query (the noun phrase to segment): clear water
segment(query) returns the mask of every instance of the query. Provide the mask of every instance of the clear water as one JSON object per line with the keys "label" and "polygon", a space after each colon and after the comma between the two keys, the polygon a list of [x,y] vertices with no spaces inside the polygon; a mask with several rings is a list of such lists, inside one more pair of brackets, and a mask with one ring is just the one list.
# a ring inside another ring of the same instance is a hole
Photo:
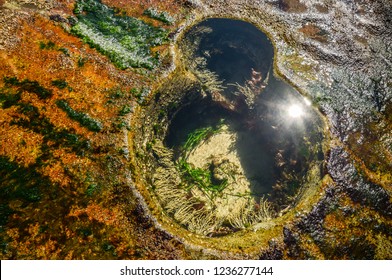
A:
{"label": "clear water", "polygon": [[[264,80],[269,73],[268,84],[257,98],[254,106],[245,110],[228,110],[208,97],[200,99],[181,108],[173,117],[165,140],[168,147],[173,148],[178,157],[182,146],[190,133],[196,129],[211,126],[217,126],[222,122],[230,126],[239,136],[233,148],[236,149],[247,178],[252,182],[252,192],[255,197],[267,196],[273,202],[284,203],[285,199],[281,197],[294,195],[299,185],[299,180],[306,172],[310,162],[321,158],[322,122],[318,115],[302,96],[289,84],[275,77],[272,73],[274,51],[271,43],[267,36],[253,25],[242,21],[227,19],[209,19],[193,27],[186,36],[190,40],[194,40],[194,34],[198,34],[200,42],[194,56],[202,56],[206,61],[206,66],[208,70],[215,72],[226,87],[223,92],[228,98],[236,98],[235,92],[236,88],[233,84],[245,85],[252,77],[252,71],[260,72]],[[198,33],[193,31],[207,27],[213,32]],[[284,185],[285,189],[283,193],[277,190],[277,185]]]}

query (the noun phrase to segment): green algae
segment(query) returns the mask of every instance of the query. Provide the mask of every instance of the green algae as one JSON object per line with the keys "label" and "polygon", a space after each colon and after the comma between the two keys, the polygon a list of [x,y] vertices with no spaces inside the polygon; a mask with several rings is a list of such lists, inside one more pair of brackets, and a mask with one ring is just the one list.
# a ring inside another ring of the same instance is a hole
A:
{"label": "green algae", "polygon": [[119,69],[134,68],[145,68],[150,70],[156,67],[159,63],[158,55],[151,52],[151,48],[164,44],[168,42],[168,32],[165,28],[151,26],[143,21],[132,17],[117,14],[115,10],[105,5],[99,0],[81,0],[76,2],[74,12],[77,17],[77,22],[71,27],[71,32],[81,38],[92,47],[108,57]]}
{"label": "green algae", "polygon": [[68,83],[65,80],[61,79],[55,79],[57,80],[53,80],[51,83],[51,84],[59,89],[64,89],[68,87]]}
{"label": "green algae", "polygon": [[[41,149],[42,155],[36,160],[38,161],[48,156],[50,148],[64,147],[69,148],[77,154],[80,155],[84,155],[91,150],[90,142],[86,140],[80,135],[74,133],[69,130],[57,128],[51,123],[49,119],[42,115],[37,107],[25,102],[21,102],[21,89],[36,92],[38,88],[39,92],[49,92],[49,90],[44,88],[36,82],[26,81],[20,82],[15,78],[8,78],[6,84],[7,86],[0,88],[0,103],[2,110],[13,106],[17,106],[17,111],[25,117],[15,118],[11,123],[12,125],[16,125],[30,130],[43,136],[44,143],[42,144]],[[9,87],[9,81],[13,81],[12,85],[18,85],[18,90],[16,91]]]}
{"label": "green algae", "polygon": [[[0,186],[2,193],[2,198],[6,201],[17,199],[21,199],[25,203],[31,203],[40,201],[42,197],[42,191],[51,186],[50,180],[37,172],[35,164],[28,167],[19,166],[19,164],[10,160],[8,157],[0,156]],[[10,215],[13,211],[6,205],[3,205],[2,210],[3,214],[6,214],[2,223],[7,223],[6,217]]]}
{"label": "green algae", "polygon": [[67,113],[68,117],[78,122],[81,126],[85,127],[91,131],[96,132],[100,132],[103,128],[102,124],[98,121],[90,117],[88,114],[81,112],[76,111],[72,108],[71,108],[66,100],[56,100],[56,105],[61,109]]}
{"label": "green algae", "polygon": [[32,81],[28,79],[23,79],[25,80],[20,81],[15,77],[4,77],[3,79],[6,86],[7,87],[16,87],[18,91],[25,91],[30,92],[35,94],[41,99],[47,99],[53,96],[53,91],[42,86],[36,81]]}

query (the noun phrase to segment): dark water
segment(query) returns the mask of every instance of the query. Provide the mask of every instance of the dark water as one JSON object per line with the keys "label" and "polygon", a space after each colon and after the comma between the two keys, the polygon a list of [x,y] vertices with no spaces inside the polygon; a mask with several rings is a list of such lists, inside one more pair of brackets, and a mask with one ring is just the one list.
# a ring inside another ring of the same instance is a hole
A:
{"label": "dark water", "polygon": [[256,72],[261,72],[263,77],[267,76],[267,72],[271,69],[273,56],[273,47],[268,37],[254,26],[246,22],[236,20],[224,19],[210,19],[203,22],[201,25],[211,27],[213,31],[202,38],[199,50],[201,54],[209,53],[210,57],[208,61],[207,67],[219,75],[219,76],[231,90],[228,85],[234,83],[244,84],[246,80],[250,79],[252,67]]}
{"label": "dark water", "polygon": [[[305,174],[310,162],[320,156],[321,149],[320,144],[323,137],[321,132],[322,123],[317,114],[299,93],[287,83],[277,78],[272,74],[273,56],[273,47],[267,36],[251,24],[237,20],[223,19],[209,19],[192,28],[187,35],[189,40],[195,40],[195,36],[200,36],[200,43],[194,56],[202,56],[206,61],[206,67],[217,74],[227,88],[224,90],[226,95],[235,96],[233,82],[244,86],[246,81],[252,78],[252,69],[261,73],[263,80],[269,72],[268,84],[258,97],[253,108],[239,112],[226,109],[213,101],[209,97],[201,99],[185,106],[173,117],[166,139],[166,144],[179,154],[181,145],[186,141],[188,134],[196,129],[211,126],[218,126],[222,121],[232,129],[236,131],[239,136],[235,146],[248,179],[253,183],[252,191],[256,197],[266,195],[273,201],[285,203],[284,196],[292,196],[297,190],[300,178]],[[283,192],[277,191],[277,184],[286,186]],[[198,32],[198,30],[206,30],[207,26],[211,32]],[[292,107],[301,109],[300,113],[293,111]]]}

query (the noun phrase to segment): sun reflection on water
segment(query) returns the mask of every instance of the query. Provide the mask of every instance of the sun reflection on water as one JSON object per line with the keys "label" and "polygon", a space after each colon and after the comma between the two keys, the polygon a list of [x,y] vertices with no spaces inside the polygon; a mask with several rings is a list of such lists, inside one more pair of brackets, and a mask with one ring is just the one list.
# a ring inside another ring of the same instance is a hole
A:
{"label": "sun reflection on water", "polygon": [[288,107],[287,112],[288,116],[294,118],[300,118],[304,116],[305,114],[304,110],[302,106],[298,104],[293,104]]}

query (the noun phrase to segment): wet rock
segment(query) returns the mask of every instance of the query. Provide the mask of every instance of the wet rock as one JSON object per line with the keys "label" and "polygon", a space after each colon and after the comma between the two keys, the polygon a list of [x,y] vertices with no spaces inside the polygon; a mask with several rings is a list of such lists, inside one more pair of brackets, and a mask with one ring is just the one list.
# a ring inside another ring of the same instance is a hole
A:
{"label": "wet rock", "polygon": [[375,253],[375,246],[368,241],[365,236],[360,236],[362,237],[353,237],[350,241],[350,242],[341,246],[339,254],[343,256],[347,256],[350,259],[357,260],[361,259],[366,260],[364,259],[370,260],[374,259]]}
{"label": "wet rock", "polygon": [[390,194],[380,186],[367,181],[355,167],[347,152],[341,147],[337,147],[332,149],[330,155],[327,167],[329,173],[334,180],[343,191],[346,192],[353,201],[369,207],[388,217],[392,217],[392,205],[390,201]]}
{"label": "wet rock", "polygon": [[58,14],[52,14],[54,15],[50,15],[49,18],[53,21],[63,23],[67,23],[68,21],[67,19]]}
{"label": "wet rock", "polygon": [[288,256],[291,258],[295,258],[299,256],[300,252],[299,250],[300,250],[298,242],[299,242],[299,235],[291,230],[287,227],[284,227],[283,230],[283,234],[284,238],[283,241],[288,251]]}
{"label": "wet rock", "polygon": [[349,216],[355,214],[356,210],[352,207],[348,206],[344,206],[339,209],[344,213],[345,216]]}
{"label": "wet rock", "polygon": [[296,229],[303,233],[309,234],[317,245],[323,248],[328,241],[326,238],[326,234],[324,226],[325,217],[335,208],[339,196],[338,191],[334,186],[330,186],[325,190],[325,194],[322,199],[318,202],[308,214],[304,215],[297,221],[295,225]]}
{"label": "wet rock", "polygon": [[261,253],[260,257],[258,258],[261,260],[282,260],[284,255],[282,246],[276,241],[275,240],[271,240],[269,243],[269,248]]}
{"label": "wet rock", "polygon": [[[390,196],[384,188],[388,183],[378,185],[373,176],[371,183],[361,168],[362,159],[368,157],[367,153],[352,149],[352,135],[358,135],[358,142],[372,143],[376,139],[389,147],[390,136],[385,132],[374,129],[371,136],[366,135],[369,124],[390,123],[387,109],[392,99],[391,75],[392,48],[390,44],[392,38],[390,1],[335,1],[331,2],[286,0],[256,1],[244,1],[232,0],[223,2],[205,0],[197,1],[199,9],[208,17],[227,16],[245,19],[265,29],[271,36],[277,51],[275,63],[278,67],[278,72],[305,93],[324,115],[332,138],[342,143],[342,147],[332,148],[330,155],[327,159],[327,172],[332,178],[332,182],[323,187],[324,195],[310,207],[309,213],[296,216],[295,220],[283,225],[281,235],[283,240],[270,242],[268,249],[262,251],[260,255],[261,259],[302,258],[307,256],[333,258],[375,258],[375,251],[373,231],[387,236],[387,223],[366,218],[368,208],[381,214],[384,219],[390,219],[392,211]],[[244,105],[250,109],[247,99],[225,98],[224,89],[210,92],[210,97],[223,107],[233,112],[240,112],[239,108]],[[365,235],[370,234],[368,239],[355,236],[351,239],[344,235],[337,234],[340,224],[359,223],[358,230]],[[300,160],[295,158],[291,161],[287,160],[284,154],[275,153],[275,163],[277,167],[285,167]],[[215,181],[220,182],[224,179],[217,164],[210,168]],[[385,153],[377,152],[373,162],[377,164],[380,157],[386,157]],[[249,87],[259,80],[257,72],[250,79]],[[350,199],[355,203],[349,206],[343,203]],[[361,211],[357,204],[366,206],[366,211]],[[276,183],[276,189],[284,188]],[[318,159],[324,160],[322,152]],[[368,251],[361,253],[361,247]],[[315,250],[310,253],[309,247]],[[209,58],[210,53],[204,53]]]}
{"label": "wet rock", "polygon": [[144,229],[148,229],[148,228],[152,227],[152,222],[147,212],[144,208],[142,204],[138,203],[133,211],[134,217],[135,215],[136,220],[140,226]]}

